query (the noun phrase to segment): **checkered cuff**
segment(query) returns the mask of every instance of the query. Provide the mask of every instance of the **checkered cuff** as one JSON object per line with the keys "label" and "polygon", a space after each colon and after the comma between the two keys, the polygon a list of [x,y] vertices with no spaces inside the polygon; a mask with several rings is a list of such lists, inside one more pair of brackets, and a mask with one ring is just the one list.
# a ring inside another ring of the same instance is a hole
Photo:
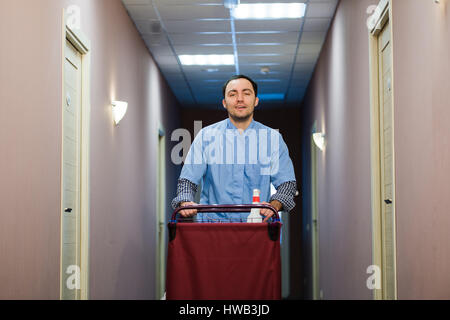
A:
{"label": "checkered cuff", "polygon": [[177,189],[177,196],[173,199],[171,204],[173,209],[177,208],[181,202],[189,202],[194,201],[197,190],[197,185],[186,179],[180,179],[178,180]]}
{"label": "checkered cuff", "polygon": [[295,206],[294,197],[296,195],[297,189],[296,185],[296,181],[289,181],[283,183],[277,188],[277,192],[273,195],[271,196],[270,201],[274,200],[278,200],[283,206],[282,210],[286,211],[287,212],[291,211]]}

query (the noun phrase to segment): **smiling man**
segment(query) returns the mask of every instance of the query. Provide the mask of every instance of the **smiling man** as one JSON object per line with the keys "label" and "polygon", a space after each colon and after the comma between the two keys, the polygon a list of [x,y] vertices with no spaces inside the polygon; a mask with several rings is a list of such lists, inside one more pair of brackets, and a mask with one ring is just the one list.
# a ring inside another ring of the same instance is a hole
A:
{"label": "smiling man", "polygon": [[[178,181],[177,195],[171,203],[174,209],[180,206],[195,205],[194,200],[199,184],[202,185],[200,204],[252,204],[253,189],[260,189],[260,198],[263,204],[270,204],[278,211],[282,210],[289,211],[295,206],[294,199],[297,190],[294,171],[287,147],[279,132],[253,120],[254,111],[259,102],[257,95],[257,84],[247,76],[241,75],[235,75],[223,85],[223,98],[222,103],[228,114],[228,118],[224,120],[204,128],[196,136],[187,156]],[[232,219],[245,220],[249,213],[240,213],[226,214],[216,213],[212,214],[199,213],[198,221],[228,221]],[[184,209],[179,212],[184,217],[191,217],[197,215],[197,209]],[[268,209],[261,209],[260,214],[267,219],[274,213]],[[276,193],[270,196],[270,184],[275,187]]]}
{"label": "smiling man", "polygon": [[237,129],[245,130],[250,124],[253,118],[254,109],[259,104],[259,98],[256,96],[257,92],[257,85],[248,77],[241,75],[233,78],[226,82],[223,88],[223,94],[224,98],[222,101],[224,108],[227,109],[230,120]]}

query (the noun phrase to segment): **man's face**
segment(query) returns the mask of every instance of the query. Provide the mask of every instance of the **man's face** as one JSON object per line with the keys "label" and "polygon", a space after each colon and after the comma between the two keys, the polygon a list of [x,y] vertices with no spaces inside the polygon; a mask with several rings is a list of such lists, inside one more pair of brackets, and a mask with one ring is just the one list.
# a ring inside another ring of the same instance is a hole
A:
{"label": "man's face", "polygon": [[223,105],[227,110],[231,118],[236,121],[239,122],[245,121],[252,117],[254,109],[258,104],[259,100],[255,95],[251,82],[243,78],[239,78],[241,79],[236,79],[229,82],[225,90],[225,97],[223,100]]}

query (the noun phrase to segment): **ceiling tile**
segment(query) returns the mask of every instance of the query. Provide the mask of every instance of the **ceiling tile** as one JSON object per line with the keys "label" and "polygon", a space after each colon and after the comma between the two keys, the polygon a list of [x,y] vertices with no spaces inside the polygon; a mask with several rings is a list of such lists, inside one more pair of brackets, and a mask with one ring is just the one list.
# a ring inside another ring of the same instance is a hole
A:
{"label": "ceiling tile", "polygon": [[299,73],[309,73],[313,71],[314,69],[314,63],[301,63],[297,61],[296,60],[295,69],[294,67],[294,72]]}
{"label": "ceiling tile", "polygon": [[306,81],[307,83],[311,77],[313,72],[298,72],[294,71],[292,77],[291,81],[291,85],[299,86],[298,85],[298,84]]}
{"label": "ceiling tile", "polygon": [[307,44],[301,43],[299,46],[297,53],[298,55],[309,54],[313,54],[317,56],[320,52],[322,47],[320,44]]}
{"label": "ceiling tile", "polygon": [[210,54],[233,54],[233,47],[231,43],[229,45],[211,46],[188,45],[176,45],[174,46],[175,52],[179,55],[198,55],[205,54],[203,55]]}
{"label": "ceiling tile", "polygon": [[296,50],[297,46],[296,44],[281,44],[283,45],[278,44],[264,45],[265,46],[259,45],[252,45],[240,44],[237,46],[238,54],[268,54],[268,53],[272,54],[295,55]]}
{"label": "ceiling tile", "polygon": [[134,21],[137,28],[141,35],[150,35],[155,34],[162,33],[162,29],[159,20],[151,19],[143,19],[145,20],[139,19],[135,19]]}
{"label": "ceiling tile", "polygon": [[231,44],[232,42],[232,37],[231,33],[209,34],[187,33],[170,33],[169,36],[171,40],[174,45],[187,45],[208,44],[228,43]]}
{"label": "ceiling tile", "polygon": [[258,86],[258,92],[261,93],[272,93],[270,92],[277,93],[285,93],[287,89],[288,85],[286,83],[285,85],[281,84],[271,84],[259,83]]}
{"label": "ceiling tile", "polygon": [[159,55],[165,56],[170,55],[168,56],[173,56],[173,52],[170,46],[168,45],[151,45],[147,43],[146,43],[149,49],[153,56],[161,56]]}
{"label": "ceiling tile", "polygon": [[153,0],[154,2],[157,6],[176,5],[180,5],[193,4],[191,5],[198,4],[206,4],[219,5],[223,5],[223,2],[220,0]]}
{"label": "ceiling tile", "polygon": [[179,66],[178,63],[177,59],[172,55],[157,55],[153,57],[156,61],[158,65],[174,65],[178,67]]}
{"label": "ceiling tile", "polygon": [[181,70],[178,64],[159,64],[159,67],[163,73],[180,73],[181,71]]}
{"label": "ceiling tile", "polygon": [[165,76],[165,77],[169,83],[176,83],[178,87],[182,85],[180,84],[184,82],[184,86],[187,87],[187,85],[185,82],[185,80],[181,73],[182,72],[172,73],[167,73],[166,71]]}
{"label": "ceiling tile", "polygon": [[[273,74],[278,74],[280,72],[290,72],[292,68],[292,63],[286,62],[287,63],[274,64],[269,66],[272,73],[273,72],[275,73]],[[241,72],[245,72],[243,71],[249,69],[254,70],[253,72],[261,73],[260,72],[261,67],[267,65],[265,64],[243,64],[241,65],[240,66]]]}
{"label": "ceiling tile", "polygon": [[307,86],[309,82],[310,78],[308,77],[309,78],[299,79],[293,79],[290,84],[291,87],[294,88],[302,88]]}
{"label": "ceiling tile", "polygon": [[147,45],[148,46],[152,47],[153,46],[167,46],[170,44],[169,43],[166,36],[164,34],[160,33],[155,33],[153,34],[143,34],[142,37]]}
{"label": "ceiling tile", "polygon": [[327,33],[325,31],[319,32],[306,32],[306,31],[302,33],[301,39],[301,43],[308,44],[318,44],[322,45],[325,39]]}
{"label": "ceiling tile", "polygon": [[172,33],[183,33],[206,32],[231,32],[230,21],[224,20],[216,21],[200,20],[175,20],[171,21],[165,21],[165,25],[167,32]]}
{"label": "ceiling tile", "polygon": [[318,56],[315,54],[298,54],[296,58],[296,63],[302,64],[307,63],[311,64],[315,64],[317,60]]}
{"label": "ceiling tile", "polygon": [[331,20],[328,18],[307,18],[306,17],[305,22],[303,29],[304,32],[326,32],[328,29]]}
{"label": "ceiling tile", "polygon": [[150,19],[156,20],[159,18],[158,17],[152,5],[151,4],[149,5],[129,5],[126,7],[131,17],[135,20],[139,20]]}
{"label": "ceiling tile", "polygon": [[201,80],[218,79],[227,78],[231,76],[235,73],[235,66],[221,66],[217,67],[212,65],[211,68],[220,68],[220,71],[210,73],[203,71],[208,67],[202,66],[182,66],[184,73],[185,71],[186,77],[190,80]]}
{"label": "ceiling tile", "polygon": [[236,34],[236,41],[238,44],[251,43],[298,43],[299,32],[280,32],[278,33],[265,33],[267,34],[257,33],[259,34],[252,33]]}
{"label": "ceiling tile", "polygon": [[230,17],[229,10],[222,5],[214,6],[197,5],[176,5],[168,6],[166,5],[158,6],[159,13],[164,21],[169,20],[181,20],[204,19],[229,19]]}
{"label": "ceiling tile", "polygon": [[263,64],[268,63],[266,64],[275,63],[282,63],[287,61],[291,61],[293,62],[295,55],[287,55],[279,54],[275,56],[267,56],[255,54],[251,54],[244,56],[240,55],[239,58],[239,63],[242,64],[249,64],[256,63]]}
{"label": "ceiling tile", "polygon": [[309,18],[332,18],[334,14],[336,6],[336,2],[317,2],[315,3],[310,3],[307,10],[306,17]]}
{"label": "ceiling tile", "polygon": [[299,32],[302,24],[302,19],[283,19],[279,20],[236,20],[235,23],[236,32],[261,31],[272,31],[295,32]]}

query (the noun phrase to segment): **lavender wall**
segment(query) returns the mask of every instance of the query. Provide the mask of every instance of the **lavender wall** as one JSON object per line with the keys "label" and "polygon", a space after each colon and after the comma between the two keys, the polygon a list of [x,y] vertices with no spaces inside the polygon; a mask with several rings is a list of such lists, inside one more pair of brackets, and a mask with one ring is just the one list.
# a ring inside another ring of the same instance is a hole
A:
{"label": "lavender wall", "polygon": [[[0,298],[36,299],[58,299],[59,295],[61,140],[61,35],[62,9],[73,3],[81,8],[81,27],[91,42],[91,151],[90,290],[90,297],[94,299],[146,299],[154,297],[156,166],[158,123],[162,123],[168,137],[167,149],[168,193],[173,193],[178,170],[170,161],[170,132],[178,126],[178,105],[127,14],[120,0],[84,0],[72,1],[44,0],[2,1],[0,5],[0,36],[8,45],[0,52],[1,118],[3,124],[0,128],[0,168],[2,200],[0,204],[0,249],[2,260],[0,267]],[[114,99],[129,101],[128,113],[117,128],[113,125],[110,103]]]}
{"label": "lavender wall", "polygon": [[[447,104],[450,99],[450,82],[447,77],[450,72],[450,14],[448,1],[439,2],[416,0],[394,0],[392,6],[394,93],[394,135],[395,151],[397,259],[398,299],[449,299],[450,238],[448,230],[450,226],[449,208],[450,142],[450,112]],[[328,145],[324,153],[319,152],[318,171],[320,230],[320,284],[325,298],[373,298],[365,284],[365,270],[371,263],[370,172],[370,143],[368,45],[367,30],[365,26],[366,8],[377,1],[341,0],[335,18],[304,103],[303,126],[304,187],[308,190],[310,165],[309,160],[309,136],[312,123],[317,120],[319,130],[324,130],[327,135]],[[309,234],[307,233],[304,250],[306,279],[311,279]],[[309,220],[310,204],[307,197],[304,207],[304,224]],[[308,293],[311,289],[311,281],[305,286]]]}
{"label": "lavender wall", "polygon": [[397,238],[398,297],[402,299],[449,299],[450,276],[448,271],[450,267],[450,217],[449,213],[450,203],[449,191],[450,187],[450,111],[449,107],[450,95],[450,4],[447,0],[437,4],[433,1],[411,0],[394,0],[393,4],[394,60],[394,98],[396,190]]}
{"label": "lavender wall", "polygon": [[324,152],[317,151],[317,170],[319,226],[319,236],[320,286],[324,299],[372,299],[372,292],[366,288],[366,268],[372,264],[372,250],[370,192],[370,118],[368,44],[368,32],[366,26],[366,10],[368,6],[378,2],[373,0],[341,0],[306,95],[302,109],[303,150],[304,218],[304,229],[309,222],[310,229],[305,231],[304,241],[305,297],[311,298],[312,282],[311,260],[310,173],[310,137],[313,123],[317,120],[317,130],[326,133],[327,146]]}

